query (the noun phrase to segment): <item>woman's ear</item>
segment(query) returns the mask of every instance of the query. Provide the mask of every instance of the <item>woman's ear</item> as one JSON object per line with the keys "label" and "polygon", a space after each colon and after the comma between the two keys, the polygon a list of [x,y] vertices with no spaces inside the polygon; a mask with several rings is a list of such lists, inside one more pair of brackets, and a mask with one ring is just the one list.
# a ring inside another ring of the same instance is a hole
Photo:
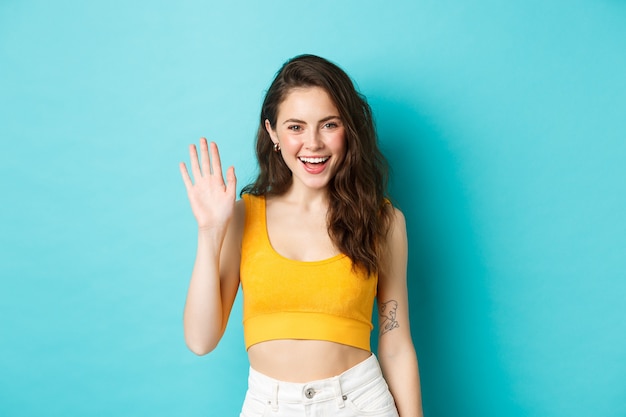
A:
{"label": "woman's ear", "polygon": [[265,119],[265,128],[269,135],[273,143],[276,144],[278,143],[278,138],[275,131],[272,128],[270,121],[267,119]]}

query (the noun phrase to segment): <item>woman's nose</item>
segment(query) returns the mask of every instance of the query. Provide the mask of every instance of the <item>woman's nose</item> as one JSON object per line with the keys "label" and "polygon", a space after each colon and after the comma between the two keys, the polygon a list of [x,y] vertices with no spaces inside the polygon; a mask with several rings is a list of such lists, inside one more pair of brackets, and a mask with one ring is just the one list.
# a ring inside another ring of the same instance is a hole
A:
{"label": "woman's nose", "polygon": [[317,131],[311,131],[305,140],[305,146],[307,149],[314,150],[320,149],[323,146],[323,142],[322,142],[320,133]]}

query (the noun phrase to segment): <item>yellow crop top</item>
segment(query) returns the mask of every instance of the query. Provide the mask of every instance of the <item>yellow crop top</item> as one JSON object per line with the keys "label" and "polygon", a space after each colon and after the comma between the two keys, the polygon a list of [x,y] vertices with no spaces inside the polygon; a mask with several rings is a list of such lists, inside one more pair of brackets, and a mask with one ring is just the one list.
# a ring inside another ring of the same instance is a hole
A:
{"label": "yellow crop top", "polygon": [[243,234],[240,275],[243,292],[243,324],[246,349],[259,342],[280,339],[298,339],[331,341],[370,351],[370,333],[373,327],[371,320],[377,285],[377,276],[367,277],[367,273],[358,269],[353,270],[350,258],[342,253],[325,260],[310,262],[295,261],[281,256],[272,248],[267,231],[266,222],[265,198],[246,194],[241,197],[245,203],[245,225]]}

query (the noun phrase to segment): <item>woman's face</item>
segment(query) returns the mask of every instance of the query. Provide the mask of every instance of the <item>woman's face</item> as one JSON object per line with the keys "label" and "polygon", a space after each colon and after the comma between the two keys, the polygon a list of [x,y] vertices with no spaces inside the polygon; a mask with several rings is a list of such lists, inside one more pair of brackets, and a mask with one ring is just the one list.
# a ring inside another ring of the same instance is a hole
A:
{"label": "woman's face", "polygon": [[302,186],[312,189],[321,189],[325,188],[335,173],[339,164],[343,161],[345,153],[345,129],[336,106],[326,91],[318,87],[309,87],[305,88],[295,88],[290,91],[283,102],[279,105],[275,130],[272,129],[268,120],[265,121],[265,126],[273,142],[280,145],[282,157],[293,174],[293,186],[298,187]]}

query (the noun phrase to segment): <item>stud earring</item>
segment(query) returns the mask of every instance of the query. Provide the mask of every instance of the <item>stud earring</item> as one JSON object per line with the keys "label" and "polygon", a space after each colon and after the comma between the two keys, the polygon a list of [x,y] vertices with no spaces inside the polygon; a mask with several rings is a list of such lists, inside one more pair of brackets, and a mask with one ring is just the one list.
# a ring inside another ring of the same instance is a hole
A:
{"label": "stud earring", "polygon": [[278,152],[277,153],[281,150],[279,143],[274,143],[273,148],[274,152]]}

